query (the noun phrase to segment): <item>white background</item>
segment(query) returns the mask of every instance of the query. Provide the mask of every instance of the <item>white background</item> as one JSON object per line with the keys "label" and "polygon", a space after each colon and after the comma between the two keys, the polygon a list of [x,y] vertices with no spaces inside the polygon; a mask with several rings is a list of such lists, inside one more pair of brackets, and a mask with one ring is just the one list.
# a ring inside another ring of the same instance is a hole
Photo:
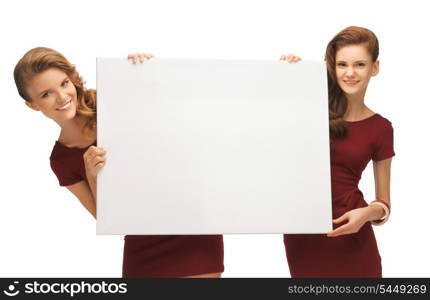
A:
{"label": "white background", "polygon": [[[96,236],[94,219],[65,188],[60,187],[49,166],[49,154],[59,133],[57,125],[42,115],[27,108],[17,94],[12,74],[15,63],[29,49],[38,46],[51,47],[63,53],[77,68],[86,81],[86,87],[95,87],[96,77],[95,61],[96,56],[119,57],[138,51],[153,53],[158,57],[172,58],[279,59],[281,54],[290,52],[300,55],[303,59],[322,60],[327,42],[340,30],[350,25],[366,26],[376,33],[380,42],[381,73],[371,81],[366,100],[370,108],[392,121],[395,132],[395,155],[392,168],[392,213],[389,223],[375,229],[383,262],[383,272],[386,277],[430,277],[429,242],[429,162],[428,113],[430,108],[428,86],[430,44],[428,34],[430,23],[424,1],[159,1],[0,1],[0,89],[1,93],[0,204],[0,276],[7,277],[42,276],[79,276],[121,277],[123,239],[119,236]],[[281,235],[227,235],[225,239],[225,277],[289,277]],[[368,201],[375,199],[371,163],[363,175],[360,187]]]}

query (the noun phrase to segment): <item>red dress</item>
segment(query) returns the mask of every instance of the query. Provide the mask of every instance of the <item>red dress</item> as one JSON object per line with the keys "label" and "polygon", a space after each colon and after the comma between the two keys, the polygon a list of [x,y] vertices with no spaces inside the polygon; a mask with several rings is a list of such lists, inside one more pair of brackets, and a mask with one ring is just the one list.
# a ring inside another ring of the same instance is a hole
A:
{"label": "red dress", "polygon": [[[284,241],[291,277],[382,277],[381,260],[371,223],[367,222],[357,233],[335,237],[328,237],[324,234],[284,234]],[[343,139],[337,139],[333,141],[334,149],[331,154],[331,172],[332,206],[333,220],[353,209],[368,206],[358,185],[362,172],[370,160],[377,161],[387,159],[395,155],[393,148],[393,129],[390,122],[378,114],[363,120],[354,122],[346,122],[348,129],[348,136]],[[333,226],[336,228],[344,223]]]}
{"label": "red dress", "polygon": [[[123,277],[181,277],[202,274],[224,272],[223,258],[224,254],[223,249],[223,242],[222,235],[152,235],[148,236],[140,235],[129,235],[124,238],[123,271],[122,273]],[[67,186],[83,180],[87,180],[85,170],[83,155],[89,147],[85,148],[69,148],[57,141],[55,142],[50,158],[51,167],[58,179],[60,186]]]}

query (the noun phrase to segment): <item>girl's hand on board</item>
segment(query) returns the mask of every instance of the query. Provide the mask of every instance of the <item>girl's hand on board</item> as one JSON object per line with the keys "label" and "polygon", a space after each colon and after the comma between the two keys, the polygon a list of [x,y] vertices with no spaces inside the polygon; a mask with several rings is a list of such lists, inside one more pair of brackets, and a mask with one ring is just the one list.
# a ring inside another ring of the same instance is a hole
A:
{"label": "girl's hand on board", "polygon": [[371,220],[374,213],[373,208],[369,207],[363,207],[361,208],[354,209],[344,214],[338,218],[333,220],[333,224],[338,224],[346,221],[348,222],[339,227],[333,230],[326,235],[329,237],[333,237],[355,233],[357,233],[365,223]]}
{"label": "girl's hand on board", "polygon": [[134,54],[129,54],[127,58],[130,60],[132,60],[133,64],[136,64],[138,60],[142,64],[145,59],[149,59],[155,57],[151,54],[141,53],[136,53]]}
{"label": "girl's hand on board", "polygon": [[104,167],[106,160],[106,150],[100,147],[92,146],[88,148],[88,149],[83,155],[86,172],[87,176],[89,176],[95,178],[102,167]]}
{"label": "girl's hand on board", "polygon": [[294,62],[298,62],[302,60],[300,57],[290,53],[286,55],[282,55],[280,59],[280,60],[289,62],[290,63]]}

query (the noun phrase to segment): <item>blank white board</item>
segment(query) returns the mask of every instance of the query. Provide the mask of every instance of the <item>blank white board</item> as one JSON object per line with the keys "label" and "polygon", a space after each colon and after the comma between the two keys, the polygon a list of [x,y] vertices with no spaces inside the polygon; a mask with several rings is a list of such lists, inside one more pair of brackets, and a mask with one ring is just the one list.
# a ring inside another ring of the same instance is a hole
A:
{"label": "blank white board", "polygon": [[98,146],[107,149],[107,160],[97,179],[97,234],[208,234],[231,233],[325,233],[332,229],[327,86],[326,67],[322,62],[303,62],[292,64],[280,61],[164,59],[155,58],[136,65],[125,59],[98,58],[97,65]]}

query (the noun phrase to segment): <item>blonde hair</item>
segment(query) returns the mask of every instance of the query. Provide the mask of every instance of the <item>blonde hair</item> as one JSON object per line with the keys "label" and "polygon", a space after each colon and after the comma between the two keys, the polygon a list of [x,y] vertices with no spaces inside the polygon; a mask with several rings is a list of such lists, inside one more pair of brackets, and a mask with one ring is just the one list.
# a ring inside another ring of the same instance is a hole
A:
{"label": "blonde hair", "polygon": [[81,116],[84,121],[84,125],[82,129],[83,135],[89,137],[96,128],[96,122],[97,118],[96,109],[96,91],[93,89],[85,89],[83,80],[79,75],[74,65],[73,65],[60,53],[52,49],[43,47],[38,47],[30,50],[19,60],[14,69],[14,79],[18,92],[23,99],[28,102],[33,102],[27,92],[27,88],[30,81],[35,75],[44,71],[50,68],[56,68],[66,73],[70,80],[74,85],[76,89],[78,102],[76,115]]}

